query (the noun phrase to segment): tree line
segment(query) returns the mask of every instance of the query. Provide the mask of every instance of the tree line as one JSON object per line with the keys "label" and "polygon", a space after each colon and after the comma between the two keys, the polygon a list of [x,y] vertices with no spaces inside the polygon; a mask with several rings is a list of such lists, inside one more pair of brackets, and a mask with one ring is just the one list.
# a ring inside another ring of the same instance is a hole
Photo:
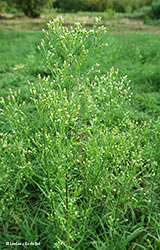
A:
{"label": "tree line", "polygon": [[128,11],[132,12],[141,8],[145,6],[149,6],[147,10],[148,11],[150,11],[146,14],[152,16],[150,17],[160,16],[160,0],[1,0],[0,3],[0,12],[7,8],[13,7],[23,11],[26,16],[34,18],[40,16],[40,15],[45,8],[55,8],[59,10],[66,11],[98,11],[103,12],[107,10],[107,9],[111,9],[115,11],[116,12],[126,12]]}

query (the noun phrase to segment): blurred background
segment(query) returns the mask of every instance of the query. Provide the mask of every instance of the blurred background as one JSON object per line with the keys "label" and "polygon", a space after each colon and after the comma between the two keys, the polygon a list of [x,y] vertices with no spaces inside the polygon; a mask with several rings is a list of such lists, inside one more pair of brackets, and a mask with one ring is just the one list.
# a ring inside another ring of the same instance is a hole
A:
{"label": "blurred background", "polygon": [[145,17],[156,19],[160,18],[160,1],[150,0],[0,0],[0,14],[5,13],[23,13],[27,16],[33,18],[38,17],[47,10],[53,10],[57,12],[77,12],[81,11],[88,12],[101,12],[108,13],[113,15],[116,13],[124,13],[133,14]]}

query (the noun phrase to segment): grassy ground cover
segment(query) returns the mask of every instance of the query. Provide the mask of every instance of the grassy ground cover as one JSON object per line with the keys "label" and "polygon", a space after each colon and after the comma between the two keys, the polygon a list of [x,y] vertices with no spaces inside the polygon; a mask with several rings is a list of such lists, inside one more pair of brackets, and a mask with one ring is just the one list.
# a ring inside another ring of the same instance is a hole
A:
{"label": "grassy ground cover", "polygon": [[[160,123],[158,118],[160,109],[160,74],[159,69],[160,61],[159,42],[160,34],[136,33],[101,33],[95,37],[95,31],[90,33],[79,26],[75,26],[72,32],[73,40],[69,30],[63,31],[61,23],[56,23],[59,33],[54,33],[54,23],[50,27],[51,31],[45,40],[43,32],[26,32],[11,30],[0,30],[0,81],[1,103],[1,145],[0,149],[1,163],[1,179],[0,183],[1,201],[1,233],[0,237],[1,249],[6,249],[5,242],[40,242],[41,246],[35,246],[35,249],[151,249],[159,249],[160,245],[159,198],[159,137]],[[40,53],[37,47],[40,43],[41,38],[44,38],[44,52]],[[96,49],[103,43],[109,45],[102,48]],[[62,30],[65,35],[65,40],[62,36]],[[128,75],[129,82],[124,75]],[[34,83],[29,85],[28,80]],[[36,77],[40,73],[42,77]]]}

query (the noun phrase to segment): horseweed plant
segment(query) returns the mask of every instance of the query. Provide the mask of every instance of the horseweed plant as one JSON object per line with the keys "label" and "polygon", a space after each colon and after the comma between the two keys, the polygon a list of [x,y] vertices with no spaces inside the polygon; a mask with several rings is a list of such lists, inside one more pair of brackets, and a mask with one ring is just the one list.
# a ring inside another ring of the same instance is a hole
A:
{"label": "horseweed plant", "polygon": [[[6,199],[10,199],[10,194],[14,199],[21,184],[25,190],[27,183],[32,183],[40,203],[39,192],[44,196],[48,203],[46,214],[48,221],[52,226],[53,245],[47,246],[56,249],[88,249],[93,247],[97,249],[108,249],[113,246],[113,241],[118,250],[122,244],[125,250],[129,243],[134,246],[133,239],[138,235],[144,239],[145,244],[148,244],[146,231],[140,226],[144,220],[144,210],[149,211],[151,216],[154,211],[152,204],[154,186],[156,182],[157,164],[155,156],[152,152],[152,142],[149,138],[147,131],[156,131],[152,124],[140,124],[130,121],[125,110],[132,96],[126,76],[119,78],[117,70],[112,69],[103,76],[100,71],[100,66],[96,63],[83,74],[83,67],[90,53],[97,53],[108,46],[103,39],[103,35],[106,31],[105,27],[98,27],[100,19],[97,19],[93,30],[88,30],[79,23],[70,28],[63,27],[63,20],[59,18],[48,23],[48,29],[45,33],[45,37],[41,44],[40,49],[44,55],[49,74],[47,77],[38,76],[38,84],[30,83],[30,102],[26,103],[22,100],[20,91],[13,93],[11,89],[7,100],[1,99],[1,109],[3,132],[1,136],[1,147],[0,151],[2,163],[3,175],[8,177],[9,187],[5,195]],[[121,229],[128,223],[128,230],[132,232],[132,237],[126,239],[127,235]]]}

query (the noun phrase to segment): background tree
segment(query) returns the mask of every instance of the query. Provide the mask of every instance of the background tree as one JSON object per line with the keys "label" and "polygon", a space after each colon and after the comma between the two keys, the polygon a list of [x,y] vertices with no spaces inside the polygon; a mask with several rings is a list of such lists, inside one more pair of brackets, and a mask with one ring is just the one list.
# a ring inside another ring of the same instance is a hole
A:
{"label": "background tree", "polygon": [[6,6],[6,1],[2,0],[0,2],[0,15],[2,13]]}
{"label": "background tree", "polygon": [[22,10],[26,16],[34,18],[39,17],[44,8],[46,8],[52,6],[52,5],[54,1],[55,0],[13,0],[14,4],[15,2],[16,7]]}
{"label": "background tree", "polygon": [[159,1],[153,2],[151,6],[150,17],[154,19],[160,19],[160,0]]}

